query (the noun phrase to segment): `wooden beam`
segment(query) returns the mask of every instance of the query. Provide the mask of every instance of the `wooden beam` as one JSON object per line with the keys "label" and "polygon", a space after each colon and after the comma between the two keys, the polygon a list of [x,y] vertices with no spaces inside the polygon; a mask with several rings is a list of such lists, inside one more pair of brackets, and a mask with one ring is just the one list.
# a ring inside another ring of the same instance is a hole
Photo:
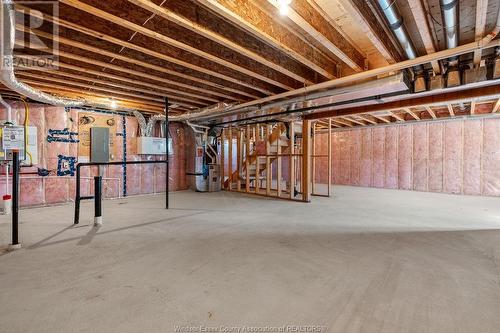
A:
{"label": "wooden beam", "polygon": [[451,103],[448,103],[447,105],[448,111],[450,115],[450,117],[454,117],[455,115],[455,113],[453,107]]}
{"label": "wooden beam", "polygon": [[235,64],[219,57],[198,49],[187,44],[180,42],[175,39],[146,28],[142,26],[116,16],[95,7],[86,4],[78,0],[60,0],[60,2],[100,18],[121,26],[130,30],[134,31],[163,43],[173,46],[190,53],[233,70],[283,89],[287,90],[291,90],[294,88],[260,74],[256,73],[251,70]]}
{"label": "wooden beam", "polygon": [[302,200],[305,202],[310,202],[311,198],[311,191],[310,187],[311,183],[311,121],[304,119],[302,127],[302,178],[301,184],[302,194]]}
{"label": "wooden beam", "polygon": [[404,111],[411,115],[415,120],[420,120],[420,117],[414,112],[409,108],[405,108]]}
{"label": "wooden beam", "polygon": [[228,133],[229,131],[228,138],[228,180],[229,188],[228,186],[229,191],[232,191],[233,177],[233,130],[232,126],[229,126]]}
{"label": "wooden beam", "polygon": [[357,120],[352,118],[353,117],[341,117],[342,119],[355,123],[359,125],[365,126],[366,124],[364,122],[360,121]]}
{"label": "wooden beam", "polygon": [[71,93],[69,96],[73,98],[77,96],[87,99],[90,97],[90,100],[98,98],[102,98],[104,100],[109,101],[110,98],[113,98],[119,102],[129,102],[133,103],[142,107],[142,109],[155,110],[155,112],[163,112],[163,108],[162,103],[155,103],[153,102],[147,103],[133,99],[126,98],[108,93],[104,94],[95,93],[89,94],[77,89],[73,89],[66,86],[48,83],[32,80],[22,80],[24,82],[38,88],[43,91],[49,92],[64,96],[68,94],[65,93]]}
{"label": "wooden beam", "polygon": [[[205,106],[209,105],[205,102],[201,101],[174,95],[169,94],[165,94],[165,92],[161,92],[154,89],[145,89],[130,85],[125,85],[117,83],[110,81],[98,79],[91,77],[65,72],[60,70],[47,70],[46,73],[53,75],[66,77],[71,79],[75,79],[82,80],[90,82],[118,88],[126,90],[139,92],[151,95],[159,96],[163,97],[167,96],[167,97],[182,101],[189,102]],[[19,73],[24,73],[27,71],[25,70]],[[34,73],[38,72],[36,69]]]}
{"label": "wooden beam", "polygon": [[[36,80],[41,80],[60,83],[82,88],[90,90],[96,90],[129,96],[150,101],[156,101],[160,102],[164,101],[164,98],[143,95],[128,91],[123,91],[100,86],[96,86],[91,84],[87,84],[76,81],[65,79],[60,79],[55,77],[38,74],[34,74],[26,71],[21,71],[17,73],[17,76],[30,78]],[[195,104],[191,99],[191,102],[184,102],[189,101],[188,99],[178,98],[174,96],[169,96],[169,100],[176,104],[190,108],[198,108],[207,105],[205,104]]]}
{"label": "wooden beam", "polygon": [[481,100],[497,100],[500,96],[500,85],[488,86],[464,90],[449,92],[444,92],[440,94],[418,97],[390,102],[350,108],[313,113],[305,116],[308,119],[319,119],[329,117],[336,117],[354,114],[370,113],[382,111],[386,112],[403,110],[408,113],[409,108],[430,106],[441,107],[449,103],[453,104],[464,103],[469,103],[472,99]]}
{"label": "wooden beam", "polygon": [[500,99],[498,99],[494,106],[492,110],[492,113],[496,113],[499,112],[500,108]]}
{"label": "wooden beam", "polygon": [[[164,68],[164,67],[148,63],[131,58],[115,53],[103,50],[99,48],[90,46],[90,45],[70,40],[61,36],[57,36],[59,43],[81,49],[90,52],[102,55],[131,64],[164,73],[168,75],[172,75],[172,71]],[[185,89],[189,89],[202,92],[202,93],[214,95],[228,99],[241,101],[241,99],[228,95],[197,87],[190,84],[184,84],[176,81],[168,80],[170,85],[178,86]],[[30,32],[38,36],[51,39],[54,35],[35,29],[30,29]],[[18,30],[26,32],[26,28],[20,25],[15,25]],[[215,102],[219,101],[216,99],[210,99]]]}
{"label": "wooden beam", "polygon": [[213,41],[228,48],[261,64],[279,72],[307,85],[314,84],[312,82],[286,68],[280,64],[270,61],[258,54],[250,50],[245,48],[222,35],[207,29],[199,24],[183,17],[164,7],[161,7],[149,0],[127,0],[130,2],[161,17]]}
{"label": "wooden beam", "polygon": [[[182,89],[188,89],[196,91],[202,90],[202,92],[207,91],[195,86],[181,84],[171,80],[165,78],[160,76],[149,74],[145,72],[119,66],[85,57],[75,54],[59,50],[59,51],[54,52],[58,55],[65,58],[74,60],[92,65],[110,69],[116,71],[148,79],[170,85],[176,84],[186,86]],[[202,95],[185,92],[184,90],[176,90],[170,89],[163,87],[163,89],[167,89],[178,94],[189,96],[202,99],[205,97]],[[16,40],[16,45],[23,42]],[[27,58],[29,57],[23,56],[19,56],[22,58]],[[213,95],[215,92],[209,92]],[[207,97],[211,100],[213,98]],[[105,76],[104,72],[102,75]]]}
{"label": "wooden beam", "polygon": [[[436,52],[433,39],[430,30],[428,22],[426,13],[420,0],[413,0],[408,2],[408,4],[418,28],[419,33],[425,48],[427,54],[431,54]],[[440,74],[441,70],[439,63],[437,60],[431,62],[433,70],[436,74]]]}
{"label": "wooden beam", "polygon": [[[101,32],[97,32],[93,30],[68,21],[35,11],[32,11],[27,7],[17,4],[15,9],[27,11],[33,17],[42,18],[58,25],[96,38],[110,43],[154,57],[207,75],[258,91],[268,95],[272,94],[272,92],[254,86],[238,79],[198,66],[192,64],[150,49],[139,46],[130,42],[107,35]],[[240,89],[236,89],[207,80],[201,79],[195,76],[189,75],[172,70],[171,75],[176,76],[199,83],[252,98],[258,98],[258,96],[245,92]]]}
{"label": "wooden beam", "polygon": [[[76,66],[60,62],[54,62],[54,65],[58,66],[58,67],[76,71],[86,74],[89,74],[120,81],[132,84],[135,86],[140,86],[148,88],[151,93],[154,91],[160,91],[162,96],[168,95],[171,93],[178,94],[182,94],[186,96],[190,96],[195,98],[199,98],[199,96],[184,92],[181,92],[177,90],[167,88],[153,84],[143,82],[125,77],[115,75],[100,71],[97,71],[86,68]],[[77,76],[58,70],[57,73],[59,75],[72,75],[76,78]],[[23,59],[28,57],[22,56],[16,56]],[[95,78],[89,78],[89,80],[95,80]]]}
{"label": "wooden beam", "polygon": [[[488,10],[488,0],[476,0],[476,8],[475,31],[475,40],[476,42],[480,41],[483,37],[485,33],[486,21]],[[475,67],[479,67],[482,57],[482,50],[474,50],[473,62]]]}
{"label": "wooden beam", "polygon": [[366,0],[347,0],[342,1],[342,5],[354,20],[358,23],[360,27],[365,33],[372,43],[387,61],[391,64],[402,60],[401,56],[394,46],[388,35],[380,24],[378,20],[371,10],[370,6]]}
{"label": "wooden beam", "polygon": [[387,117],[381,116],[380,116],[372,114],[373,117],[382,121],[386,123],[391,123],[391,120],[386,118]]}
{"label": "wooden beam", "polygon": [[221,189],[224,190],[225,188],[225,157],[226,159],[225,152],[225,143],[226,139],[225,138],[227,129],[223,128],[222,127],[221,133],[220,156],[221,161],[220,164],[221,186]]}
{"label": "wooden beam", "polygon": [[391,116],[398,120],[399,121],[400,121],[404,122],[405,120],[406,119],[395,112],[391,111],[390,112]]}
{"label": "wooden beam", "polygon": [[354,126],[352,124],[345,121],[339,120],[341,119],[332,118],[332,122],[334,122],[345,126],[352,127]]}
{"label": "wooden beam", "polygon": [[471,115],[475,115],[476,107],[476,101],[474,98],[472,101],[471,99],[470,108],[470,113]]}
{"label": "wooden beam", "polygon": [[290,199],[294,199],[295,195],[295,160],[296,158],[294,157],[295,151],[295,138],[294,125],[293,121],[289,123],[290,138],[289,157],[289,169],[290,175],[289,173],[290,195]]}
{"label": "wooden beam", "polygon": [[[319,13],[317,9],[310,5],[307,0],[294,0],[291,4],[287,16],[289,19],[315,39],[319,43],[351,68],[358,72],[363,70],[365,65],[365,57],[353,46]],[[268,0],[272,5],[279,9],[279,4],[273,0]]]}
{"label": "wooden beam", "polygon": [[430,106],[426,106],[426,108],[425,106],[426,110],[430,115],[433,119],[437,119],[436,113],[434,112]]}
{"label": "wooden beam", "polygon": [[326,78],[333,79],[332,69],[336,68],[336,63],[325,57],[281,25],[267,13],[253,4],[250,0],[198,0],[196,1],[220,16],[255,36],[266,43],[280,50],[299,62],[307,66]]}
{"label": "wooden beam", "polygon": [[361,117],[368,122],[374,125],[377,125],[378,123],[377,121],[370,118],[370,117],[374,117],[373,116],[366,114],[360,114],[359,116]]}

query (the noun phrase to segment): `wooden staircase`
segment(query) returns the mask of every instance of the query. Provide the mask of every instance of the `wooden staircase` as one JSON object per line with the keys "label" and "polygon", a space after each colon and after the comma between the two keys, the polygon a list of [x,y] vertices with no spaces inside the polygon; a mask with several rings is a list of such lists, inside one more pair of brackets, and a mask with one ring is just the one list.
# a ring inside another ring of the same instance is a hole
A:
{"label": "wooden staircase", "polygon": [[[265,156],[259,155],[255,146],[251,150],[250,143],[250,132],[248,126],[244,142],[246,149],[249,153],[244,156],[246,157],[241,163],[240,170],[233,171],[231,177],[224,181],[224,188],[231,188],[231,190],[241,190],[244,188],[246,192],[250,192],[251,187],[258,193],[261,186],[261,180],[259,175],[263,172],[267,172],[265,179],[271,179],[272,163],[278,160],[278,178],[281,178],[281,162],[278,158],[278,154],[283,154],[289,152],[290,141],[286,136],[286,128],[283,123],[279,123],[272,127],[269,124],[266,130],[272,134],[267,135]],[[270,184],[266,184],[266,192],[270,191]],[[278,181],[278,186],[281,191],[282,184]]]}

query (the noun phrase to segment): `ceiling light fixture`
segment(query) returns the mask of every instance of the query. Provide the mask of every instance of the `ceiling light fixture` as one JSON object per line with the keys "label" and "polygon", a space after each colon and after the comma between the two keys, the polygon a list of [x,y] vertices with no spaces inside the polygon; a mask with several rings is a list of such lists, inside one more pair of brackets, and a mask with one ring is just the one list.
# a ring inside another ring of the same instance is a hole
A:
{"label": "ceiling light fixture", "polygon": [[117,108],[117,101],[113,99],[111,99],[110,102],[110,108],[115,109]]}
{"label": "ceiling light fixture", "polygon": [[291,0],[277,0],[277,4],[279,9],[280,15],[284,16],[288,15],[289,11],[289,5],[291,4]]}

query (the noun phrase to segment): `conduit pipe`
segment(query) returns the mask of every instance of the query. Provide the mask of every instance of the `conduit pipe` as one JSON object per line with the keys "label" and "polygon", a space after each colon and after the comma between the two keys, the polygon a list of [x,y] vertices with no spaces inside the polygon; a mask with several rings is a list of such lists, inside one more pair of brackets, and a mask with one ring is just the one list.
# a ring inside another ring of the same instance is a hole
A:
{"label": "conduit pipe", "polygon": [[[270,96],[256,100],[240,104],[226,109],[225,112],[227,115],[241,113],[260,108],[267,103],[282,100],[276,104],[276,106],[290,104],[290,101],[285,99],[301,95],[303,100],[308,100],[311,93],[315,91],[331,89],[342,86],[361,81],[387,73],[398,71],[431,62],[432,61],[445,59],[451,57],[469,53],[479,50],[500,46],[500,40],[492,41],[486,44],[486,39],[477,42],[473,42],[459,46],[453,49],[445,50],[422,56],[386,66],[385,67],[377,68],[343,77],[325,82]],[[208,119],[223,115],[221,113],[217,114],[212,114],[211,117],[203,117],[201,116],[190,118],[193,119],[203,118]],[[191,115],[197,112],[192,110]]]}
{"label": "conduit pipe", "polygon": [[378,3],[386,18],[389,24],[390,29],[391,29],[396,37],[403,48],[406,55],[409,59],[415,59],[417,55],[414,47],[403,23],[403,20],[395,6],[396,2],[395,0],[378,0]]}

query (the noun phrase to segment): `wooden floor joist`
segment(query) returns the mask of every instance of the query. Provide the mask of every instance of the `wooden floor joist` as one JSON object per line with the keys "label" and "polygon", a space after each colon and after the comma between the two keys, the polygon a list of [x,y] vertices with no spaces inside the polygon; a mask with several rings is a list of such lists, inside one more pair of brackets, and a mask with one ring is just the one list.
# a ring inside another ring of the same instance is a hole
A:
{"label": "wooden floor joist", "polygon": [[[210,70],[178,59],[140,46],[124,40],[99,32],[87,28],[71,22],[45,14],[41,15],[38,11],[29,11],[29,8],[21,5],[16,5],[16,7],[30,13],[31,16],[39,18],[41,17],[62,27],[64,27],[104,41],[160,59],[186,68],[198,72],[238,85],[264,93],[271,94],[266,90],[254,89],[255,87],[241,80],[219,73]],[[208,85],[223,90],[252,98],[258,98],[259,96],[249,93],[240,89],[236,89],[226,85],[212,82],[211,80],[204,80],[192,75],[187,75],[181,72],[172,71],[171,75],[196,82],[204,85]]]}
{"label": "wooden floor joist", "polygon": [[278,71],[298,81],[308,85],[313,84],[314,83],[289,70],[281,65],[268,60],[264,57],[242,46],[235,43],[222,35],[207,29],[195,22],[189,20],[164,7],[161,7],[148,0],[128,0],[128,1],[161,17],[179,25],[228,48],[232,50],[256,61],[263,65]]}
{"label": "wooden floor joist", "polygon": [[60,0],[60,2],[86,12],[90,14],[128,29],[134,31],[163,43],[170,45],[203,58],[207,60],[218,64],[243,74],[286,90],[292,90],[292,87],[257,73],[251,70],[235,64],[231,62],[176,40],[176,39],[167,36],[156,32],[134,23],[111,14],[100,9],[86,4],[77,0]]}

